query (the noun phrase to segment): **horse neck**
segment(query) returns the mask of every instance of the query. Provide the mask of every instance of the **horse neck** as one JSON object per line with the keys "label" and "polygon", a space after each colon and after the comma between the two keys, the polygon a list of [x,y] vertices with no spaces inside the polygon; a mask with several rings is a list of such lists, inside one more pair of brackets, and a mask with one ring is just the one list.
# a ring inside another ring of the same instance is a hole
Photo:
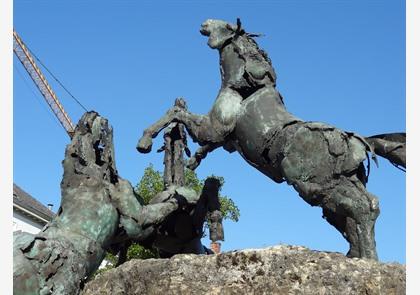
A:
{"label": "horse neck", "polygon": [[[270,59],[267,54],[263,50],[259,48],[256,42],[252,40],[241,40],[242,44],[236,44],[232,42],[228,44],[219,50],[220,63],[222,79],[222,83],[224,87],[229,86],[232,81],[232,80],[227,79],[227,76],[235,76],[234,74],[242,70],[241,67],[249,60],[250,56],[259,62],[265,71],[272,75],[273,82],[266,84],[262,84],[256,87],[260,89],[266,86],[276,88],[276,75]],[[278,93],[279,106],[287,112],[282,96],[278,90],[274,90]],[[234,80],[233,82],[239,82]]]}
{"label": "horse neck", "polygon": [[[219,50],[220,63],[223,86],[233,86],[240,89],[243,88],[247,92],[251,90],[251,92],[255,91],[260,88],[266,87],[275,87],[276,81],[276,74],[266,53],[260,49],[255,41],[249,37],[241,36],[236,40],[234,40]],[[242,76],[237,75],[242,72]]]}

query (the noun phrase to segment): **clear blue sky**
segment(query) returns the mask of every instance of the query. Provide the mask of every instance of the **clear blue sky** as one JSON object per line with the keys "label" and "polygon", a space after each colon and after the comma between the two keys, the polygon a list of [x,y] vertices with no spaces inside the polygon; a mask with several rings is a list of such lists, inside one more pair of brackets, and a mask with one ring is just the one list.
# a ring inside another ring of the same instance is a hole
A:
{"label": "clear blue sky", "polygon": [[[94,109],[107,118],[113,126],[117,165],[120,174],[135,186],[149,162],[162,171],[162,155],[155,152],[162,142],[159,135],[150,154],[139,154],[135,147],[142,130],[162,116],[178,96],[184,96],[192,113],[208,113],[220,87],[218,53],[206,46],[207,39],[199,34],[200,25],[206,18],[218,18],[234,22],[239,16],[246,31],[266,34],[257,41],[268,52],[277,73],[278,90],[282,93],[288,110],[303,119],[324,122],[364,135],[405,131],[405,2],[393,0],[372,1],[222,1],[128,1],[24,1],[14,0],[14,26],[26,43],[88,109]],[[307,205],[290,186],[275,183],[247,164],[237,153],[232,154],[219,150],[208,156],[196,172],[202,178],[210,174],[221,175],[227,180],[222,193],[232,198],[242,211],[239,223],[226,222],[223,250],[264,247],[281,243],[306,246],[312,249],[346,253],[349,245],[334,228],[321,218],[321,209]],[[14,57],[14,182],[45,204],[52,202],[56,211],[60,202],[61,163],[68,138],[18,61]],[[379,197],[381,212],[375,229],[379,260],[405,263],[405,174],[392,166],[384,159],[380,159],[379,168],[372,167],[367,189]],[[83,111],[47,76],[74,122],[78,121]]]}

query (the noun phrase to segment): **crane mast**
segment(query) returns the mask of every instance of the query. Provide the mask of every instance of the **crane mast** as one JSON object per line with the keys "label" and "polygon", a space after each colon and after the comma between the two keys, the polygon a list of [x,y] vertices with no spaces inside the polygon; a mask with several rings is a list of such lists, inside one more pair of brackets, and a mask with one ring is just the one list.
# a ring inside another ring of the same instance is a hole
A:
{"label": "crane mast", "polygon": [[69,116],[64,109],[59,100],[39,68],[35,62],[32,56],[22,40],[15,30],[13,32],[13,50],[16,56],[20,61],[39,90],[43,96],[49,106],[71,139],[74,133],[74,125],[71,120]]}

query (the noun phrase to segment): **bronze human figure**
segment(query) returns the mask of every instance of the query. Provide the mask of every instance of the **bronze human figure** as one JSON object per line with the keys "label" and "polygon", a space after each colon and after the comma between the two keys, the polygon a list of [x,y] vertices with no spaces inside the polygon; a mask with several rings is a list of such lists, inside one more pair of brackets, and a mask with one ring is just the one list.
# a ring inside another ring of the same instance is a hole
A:
{"label": "bronze human figure", "polygon": [[[160,257],[165,258],[181,253],[206,254],[211,254],[211,251],[201,244],[201,239],[203,236],[203,226],[208,214],[210,238],[213,242],[224,239],[222,221],[222,214],[220,210],[219,190],[221,185],[217,178],[210,177],[205,180],[204,187],[199,195],[193,189],[186,186],[185,179],[185,173],[184,152],[190,157],[190,152],[187,145],[187,139],[183,124],[174,122],[167,127],[164,132],[164,144],[157,152],[164,151],[164,182],[165,190],[161,193],[156,195],[150,202],[150,204],[160,203],[166,198],[161,198],[172,191],[172,195],[179,193],[192,195],[196,194],[196,198],[189,199],[197,199],[196,203],[183,206],[169,216],[166,221],[157,227],[156,233],[153,239],[153,246],[159,249]],[[181,98],[175,99],[175,106],[187,111],[186,102]]]}
{"label": "bronze human figure", "polygon": [[344,237],[351,246],[346,256],[377,259],[374,235],[374,226],[379,213],[378,199],[366,190],[367,176],[363,163],[369,151],[376,162],[375,153],[385,157],[395,164],[405,166],[405,133],[399,136],[385,135],[369,138],[364,137],[352,132],[346,132],[327,124],[302,120],[287,111],[281,95],[276,89],[276,74],[268,56],[257,44],[253,38],[259,35],[247,33],[242,27],[239,18],[236,25],[220,20],[209,19],[203,23],[200,31],[202,35],[207,36],[209,48],[219,50],[222,85],[214,104],[207,115],[198,115],[176,106],[169,110],[165,116],[145,130],[137,145],[138,151],[145,153],[151,150],[152,140],[160,131],[172,122],[180,122],[185,126],[189,134],[201,147],[190,160],[189,167],[194,169],[208,153],[221,146],[229,152],[237,151],[251,165],[279,184],[285,181],[294,188],[309,205],[322,207],[324,216]]}

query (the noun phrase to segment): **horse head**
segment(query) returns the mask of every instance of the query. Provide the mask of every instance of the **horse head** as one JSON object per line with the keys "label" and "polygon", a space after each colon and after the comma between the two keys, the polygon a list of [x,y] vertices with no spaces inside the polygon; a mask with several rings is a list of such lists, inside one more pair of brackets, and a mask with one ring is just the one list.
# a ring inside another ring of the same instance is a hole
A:
{"label": "horse head", "polygon": [[201,34],[209,37],[208,44],[210,48],[214,49],[218,49],[222,48],[225,43],[230,39],[233,38],[238,31],[238,26],[232,24],[225,21],[212,19],[209,19],[202,23],[200,31]]}

